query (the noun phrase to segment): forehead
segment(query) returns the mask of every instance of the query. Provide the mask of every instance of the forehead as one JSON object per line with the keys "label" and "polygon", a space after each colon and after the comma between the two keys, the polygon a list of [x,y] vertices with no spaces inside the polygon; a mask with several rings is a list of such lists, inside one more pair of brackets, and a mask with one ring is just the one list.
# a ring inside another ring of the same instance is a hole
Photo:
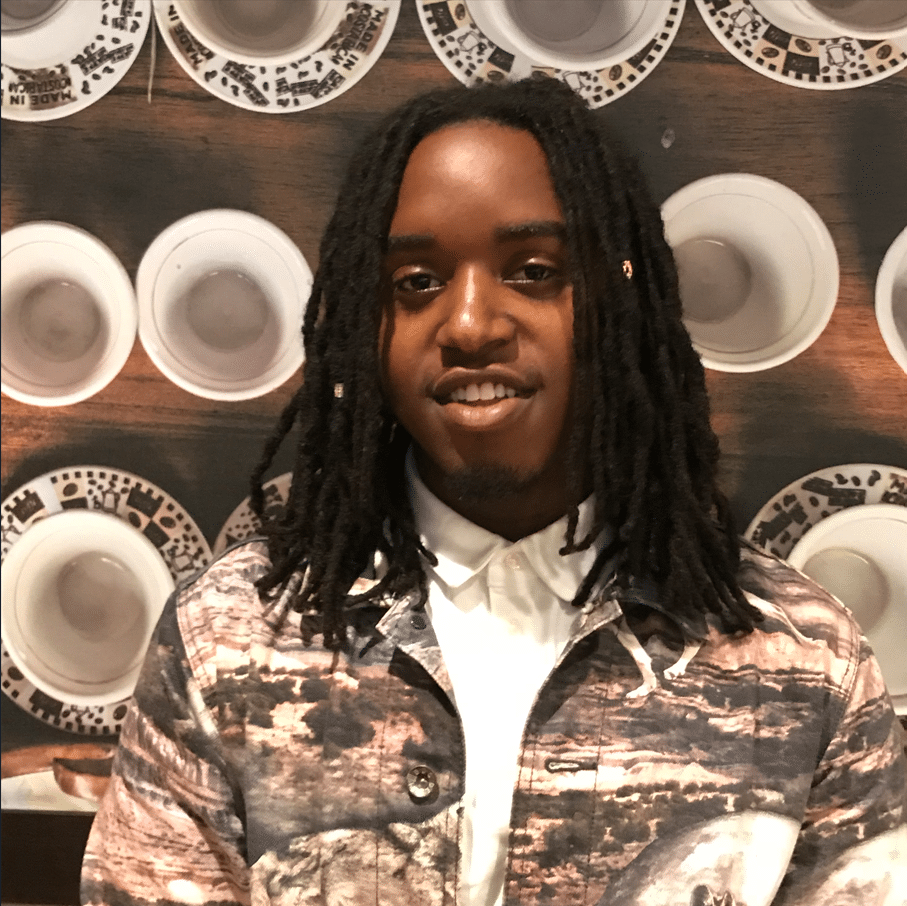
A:
{"label": "forehead", "polygon": [[454,217],[459,211],[464,216],[485,218],[500,222],[517,222],[535,220],[564,220],[544,152],[531,132],[480,120],[445,127],[423,139],[414,149],[404,171],[391,231],[410,230],[439,216]]}

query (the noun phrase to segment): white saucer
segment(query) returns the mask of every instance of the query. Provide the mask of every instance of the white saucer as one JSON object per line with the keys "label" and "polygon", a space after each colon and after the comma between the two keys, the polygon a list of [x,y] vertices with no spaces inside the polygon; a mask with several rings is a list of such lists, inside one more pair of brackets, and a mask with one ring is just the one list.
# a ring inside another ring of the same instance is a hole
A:
{"label": "white saucer", "polygon": [[118,84],[133,63],[144,40],[151,21],[151,0],[109,0],[103,3],[78,0],[69,4],[31,35],[26,46],[22,37],[3,39],[3,56],[0,70],[0,115],[6,119],[31,122],[51,120],[71,115],[95,102]]}
{"label": "white saucer", "polygon": [[[107,246],[90,233],[68,224],[46,221],[37,221],[23,224],[5,232],[0,239],[0,256],[2,263],[3,332],[2,391],[14,399],[36,406],[60,406],[74,404],[91,397],[109,384],[123,368],[133,348],[137,327],[137,308],[134,287],[123,265]],[[48,278],[70,281],[83,287],[98,305],[105,326],[92,347],[74,360],[52,361],[29,350],[16,319],[22,292]]]}
{"label": "white saucer", "polygon": [[802,88],[822,90],[838,90],[859,87],[881,80],[907,67],[907,43],[903,39],[872,42],[837,36],[811,37],[797,33],[803,30],[793,18],[783,14],[784,0],[756,0],[695,0],[702,17],[718,41],[736,58],[755,71],[776,81]]}
{"label": "white saucer", "polygon": [[721,174],[695,181],[674,193],[662,206],[666,238],[674,250],[692,239],[712,239],[726,244],[744,256],[750,267],[750,288],[745,304],[720,322],[686,322],[705,367],[734,372],[765,370],[792,359],[815,341],[830,319],[837,297],[839,273],[836,250],[829,231],[815,210],[797,193],[776,181],[750,174]]}
{"label": "white saucer", "polygon": [[852,604],[856,616],[860,615],[859,607],[865,607],[868,618],[874,605],[877,610],[871,614],[872,622],[864,624],[864,635],[875,653],[898,713],[907,713],[907,658],[903,655],[907,640],[907,507],[889,503],[881,503],[842,510],[815,524],[798,542],[788,557],[790,564],[808,573],[811,559],[821,552],[840,550],[861,555],[880,571],[887,586],[887,595],[881,590],[878,601],[842,601],[846,605]]}
{"label": "white saucer", "polygon": [[[284,232],[263,218],[245,211],[217,209],[194,213],[174,223],[157,236],[146,251],[138,267],[136,283],[139,312],[139,337],[150,358],[170,380],[193,394],[216,400],[239,400],[261,396],[284,383],[303,363],[302,318],[312,285],[312,273],[302,253]],[[222,268],[243,270],[257,283],[271,303],[264,331],[252,346],[220,350],[196,341],[191,343],[192,334],[173,302],[195,279]]]}
{"label": "white saucer", "polygon": [[907,507],[907,469],[885,465],[859,463],[834,466],[821,469],[800,478],[780,490],[767,501],[748,525],[743,535],[755,545],[782,559],[787,558],[800,538],[816,523],[845,508],[882,503],[889,503]]}
{"label": "white saucer", "polygon": [[[78,508],[102,511],[115,515],[129,523],[156,547],[176,582],[191,576],[211,561],[211,549],[196,523],[176,500],[154,484],[131,473],[103,466],[85,465],[57,469],[28,482],[5,499],[0,506],[0,556],[4,558],[32,524],[55,513]],[[86,706],[58,701],[40,690],[23,675],[4,646],[0,650],[0,684],[4,693],[27,713],[57,728],[78,734],[99,735],[119,733],[129,699],[102,706]]]}
{"label": "white saucer", "polygon": [[455,4],[417,0],[417,8],[424,32],[439,59],[454,76],[466,85],[484,81],[518,80],[529,77],[555,77],[565,82],[593,108],[605,105],[624,95],[643,80],[664,57],[678,31],[686,0],[675,0],[666,18],[652,35],[650,41],[633,57],[603,70],[576,72],[537,65],[525,55],[513,52],[495,43],[480,30],[469,11],[468,1]]}
{"label": "white saucer", "polygon": [[[252,511],[248,496],[236,508],[224,523],[213,545],[213,552],[216,557],[233,544],[258,534],[261,523]],[[288,472],[280,475],[265,484],[263,488],[266,512],[271,513],[282,508],[288,498],[293,473]]]}
{"label": "white saucer", "polygon": [[383,0],[376,2],[348,0],[348,16],[325,46],[315,53],[289,65],[250,66],[232,61],[209,50],[189,32],[169,0],[154,0],[154,14],[163,39],[179,64],[195,82],[220,99],[239,107],[265,113],[290,113],[311,108],[332,100],[359,82],[377,61],[390,39],[398,18],[401,0]]}
{"label": "white saucer", "polygon": [[907,374],[907,228],[905,228],[889,247],[878,273],[875,290],[875,312],[880,331],[889,351],[902,370]]}

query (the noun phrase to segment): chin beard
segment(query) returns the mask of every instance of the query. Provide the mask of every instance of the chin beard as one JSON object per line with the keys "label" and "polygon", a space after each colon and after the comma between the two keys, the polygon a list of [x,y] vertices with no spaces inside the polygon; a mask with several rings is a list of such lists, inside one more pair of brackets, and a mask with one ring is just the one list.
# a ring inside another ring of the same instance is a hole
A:
{"label": "chin beard", "polygon": [[532,476],[522,475],[511,467],[499,465],[484,465],[464,468],[457,472],[445,477],[445,485],[448,492],[456,499],[470,503],[507,498],[519,493],[531,482]]}

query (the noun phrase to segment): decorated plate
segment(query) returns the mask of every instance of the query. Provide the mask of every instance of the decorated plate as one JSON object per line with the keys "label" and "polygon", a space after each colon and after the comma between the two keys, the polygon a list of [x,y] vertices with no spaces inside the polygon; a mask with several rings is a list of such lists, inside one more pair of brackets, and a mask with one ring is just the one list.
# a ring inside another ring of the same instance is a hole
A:
{"label": "decorated plate", "polygon": [[[3,501],[0,511],[0,552],[3,558],[33,523],[55,513],[74,508],[97,510],[118,516],[143,534],[158,550],[177,582],[192,575],[210,562],[211,550],[194,520],[169,494],[146,480],[128,472],[100,466],[87,465],[63,468],[45,474],[25,484]],[[4,693],[23,709],[44,722],[65,731],[91,735],[117,734],[120,730],[129,699],[101,706],[84,706],[58,701],[37,688],[23,676],[4,645],[0,651],[0,683]]]}
{"label": "decorated plate", "polygon": [[901,40],[865,41],[844,36],[808,37],[794,33],[791,24],[776,15],[773,23],[769,18],[777,7],[770,3],[756,3],[751,0],[695,0],[703,19],[718,41],[736,58],[752,69],[779,82],[807,89],[836,90],[859,87],[887,77],[907,67],[907,42]]}
{"label": "decorated plate", "polygon": [[821,469],[793,482],[778,492],[763,506],[750,523],[744,534],[747,539],[767,552],[786,559],[802,536],[817,522],[848,507],[868,504],[889,503],[907,507],[907,469],[877,464],[848,464]]}
{"label": "decorated plate", "polygon": [[391,37],[399,14],[400,0],[373,2],[348,1],[346,18],[324,46],[315,53],[287,65],[254,66],[232,61],[213,52],[192,35],[169,0],[154,0],[154,13],[165,42],[179,64],[193,80],[218,98],[241,108],[273,114],[297,112],[326,103],[358,83],[375,64]]}
{"label": "decorated plate", "polygon": [[25,45],[22,38],[3,39],[3,61],[0,67],[0,112],[5,119],[34,122],[58,119],[80,111],[105,95],[120,81],[133,63],[144,40],[151,20],[151,0],[100,0],[91,3],[80,0],[66,6],[43,26],[31,33],[33,40]]}
{"label": "decorated plate", "polygon": [[678,31],[686,0],[678,0],[671,4],[667,17],[643,49],[629,59],[601,70],[576,72],[536,65],[527,56],[511,52],[490,40],[478,27],[469,11],[469,4],[460,0],[417,0],[417,8],[424,31],[434,51],[446,68],[465,85],[486,81],[518,80],[532,76],[557,78],[565,82],[593,108],[605,105],[624,95],[643,80],[664,57]]}
{"label": "decorated plate", "polygon": [[[213,548],[214,556],[218,555],[231,545],[248,538],[258,533],[261,523],[252,511],[248,496],[233,512],[226,521],[216,539]],[[271,513],[282,508],[288,498],[293,473],[287,472],[276,477],[264,485],[265,511]]]}

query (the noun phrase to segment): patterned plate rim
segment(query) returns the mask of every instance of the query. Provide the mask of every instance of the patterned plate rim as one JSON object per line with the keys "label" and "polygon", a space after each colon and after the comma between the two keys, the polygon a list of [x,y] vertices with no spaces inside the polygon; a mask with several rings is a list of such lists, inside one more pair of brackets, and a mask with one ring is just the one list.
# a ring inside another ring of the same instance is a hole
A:
{"label": "patterned plate rim", "polygon": [[475,24],[468,10],[468,3],[460,0],[417,0],[417,9],[424,32],[436,55],[450,72],[466,85],[485,80],[490,81],[529,77],[553,77],[564,81],[593,108],[601,107],[624,95],[643,80],[664,57],[677,34],[687,0],[674,0],[664,21],[651,40],[639,53],[619,64],[597,71],[570,71],[534,65],[528,57],[511,53],[489,41]]}
{"label": "patterned plate rim", "polygon": [[170,0],[153,0],[155,20],[168,48],[182,69],[198,84],[218,99],[247,110],[272,114],[300,112],[328,102],[355,85],[369,72],[381,56],[395,29],[402,0],[347,0],[349,14],[340,28],[347,33],[338,43],[336,32],[322,48],[309,56],[285,65],[252,66],[232,61],[211,51],[195,38],[181,20]]}
{"label": "patterned plate rim", "polygon": [[[77,465],[52,470],[20,486],[0,503],[0,559],[5,559],[6,553],[33,523],[63,510],[76,508],[97,509],[120,517],[139,530],[155,545],[177,582],[187,578],[211,561],[211,549],[198,526],[188,513],[171,495],[148,480],[125,470],[99,465]],[[59,729],[86,735],[110,735],[119,733],[129,699],[101,706],[82,706],[59,701],[37,688],[20,673],[6,647],[0,647],[0,687],[14,703],[33,716]]]}
{"label": "patterned plate rim", "polygon": [[869,41],[847,38],[810,38],[791,34],[774,25],[748,0],[695,0],[696,6],[710,31],[732,56],[760,74],[787,85],[814,90],[841,90],[863,86],[883,79],[907,67],[907,48],[892,40]]}
{"label": "patterned plate rim", "polygon": [[[16,69],[6,64],[0,64],[0,115],[4,119],[26,122],[42,122],[66,117],[86,108],[106,95],[119,83],[134,62],[145,40],[151,20],[151,0],[108,0],[93,6],[99,17],[97,38],[72,58],[37,70]],[[12,100],[21,97],[46,97],[49,105],[36,108]],[[122,46],[118,31],[136,37],[131,43]],[[120,6],[122,15],[110,16],[110,6]],[[83,79],[77,95],[74,90],[79,75]],[[25,86],[19,91],[9,91],[12,84]],[[108,51],[107,43],[116,46]],[[130,16],[133,24],[129,26]]]}
{"label": "patterned plate rim", "polygon": [[[213,552],[216,557],[233,544],[253,536],[260,525],[259,521],[251,511],[250,498],[246,497],[233,511],[225,521],[213,545]],[[286,472],[266,482],[263,487],[266,510],[287,500],[292,477],[292,472]]]}

